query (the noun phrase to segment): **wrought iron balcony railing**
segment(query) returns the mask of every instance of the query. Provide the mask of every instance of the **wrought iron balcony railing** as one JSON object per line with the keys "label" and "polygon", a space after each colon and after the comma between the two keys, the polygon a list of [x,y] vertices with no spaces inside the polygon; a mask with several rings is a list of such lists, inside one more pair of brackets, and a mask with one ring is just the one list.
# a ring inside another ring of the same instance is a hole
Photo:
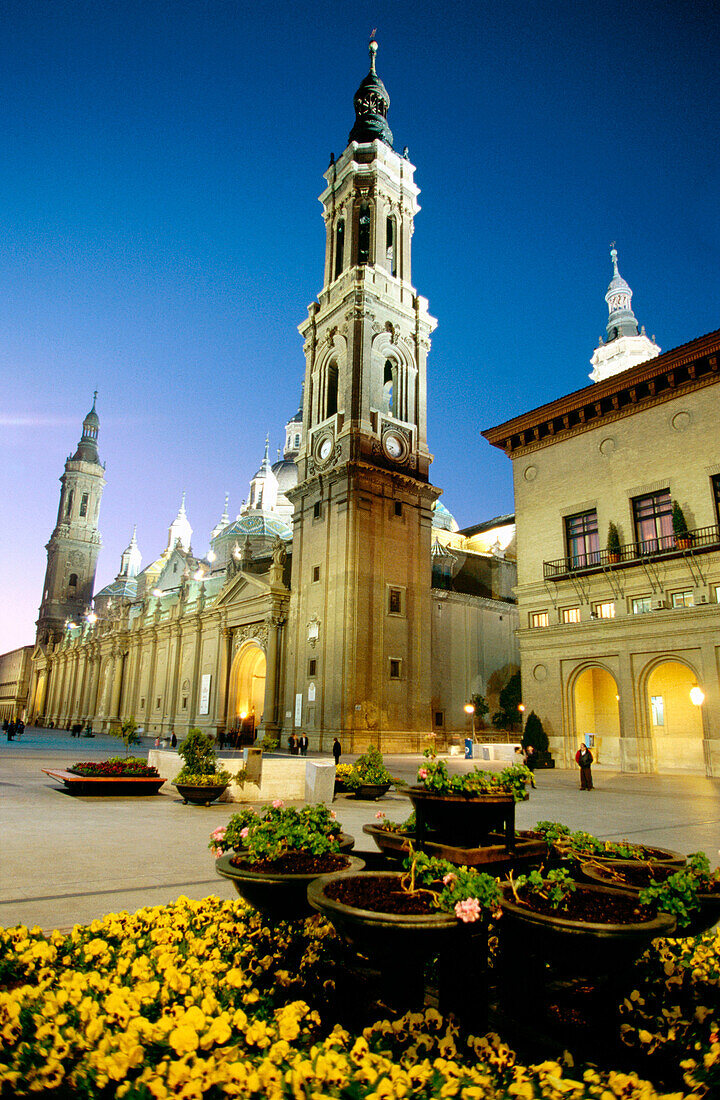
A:
{"label": "wrought iron balcony railing", "polygon": [[626,567],[647,560],[676,557],[705,552],[720,547],[720,527],[714,526],[689,531],[686,538],[672,536],[660,537],[644,541],[621,545],[618,551],[600,550],[581,555],[544,562],[544,579],[557,580],[564,577]]}

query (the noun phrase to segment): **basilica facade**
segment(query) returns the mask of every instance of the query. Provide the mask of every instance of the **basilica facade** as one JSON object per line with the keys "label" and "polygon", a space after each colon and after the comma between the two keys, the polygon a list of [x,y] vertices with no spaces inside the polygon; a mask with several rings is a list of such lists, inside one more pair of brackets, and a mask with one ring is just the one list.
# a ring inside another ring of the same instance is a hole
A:
{"label": "basilica facade", "polygon": [[375,744],[385,750],[416,751],[430,732],[446,743],[467,733],[465,706],[475,691],[486,695],[491,705],[519,665],[516,637],[514,516],[507,516],[461,531],[431,483],[427,425],[426,363],[435,321],[411,281],[411,244],[419,192],[409,158],[395,151],[387,119],[389,96],[375,69],[376,43],[370,42],[370,69],[354,97],[355,120],[344,152],[329,164],[321,197],[326,232],[324,286],[300,327],[306,361],[301,409],[286,423],[283,457],[271,464],[268,445],[240,513],[232,520],[226,505],[203,556],[194,554],[185,497],[169,529],[166,549],[144,569],[135,531],[113,582],[95,594],[95,570],[100,549],[99,508],[106,477],[98,452],[99,419],[95,404],[85,419],[79,447],[65,465],[56,526],[48,544],[48,566],[38,622],[28,709],[30,721],[109,730],[130,716],[150,735],[183,734],[191,727],[281,740],[302,729],[315,749],[328,750],[336,735],[350,752]]}

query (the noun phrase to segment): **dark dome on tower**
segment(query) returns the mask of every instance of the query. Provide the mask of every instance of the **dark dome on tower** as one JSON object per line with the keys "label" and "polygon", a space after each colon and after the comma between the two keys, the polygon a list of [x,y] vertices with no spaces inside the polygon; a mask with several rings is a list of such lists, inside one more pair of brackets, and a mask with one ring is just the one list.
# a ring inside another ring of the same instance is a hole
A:
{"label": "dark dome on tower", "polygon": [[369,45],[370,60],[371,66],[368,75],[364,78],[354,96],[356,120],[347,140],[362,143],[367,143],[379,139],[392,147],[393,137],[386,118],[390,103],[390,99],[384,84],[377,75],[375,69],[375,57],[378,47],[373,38]]}
{"label": "dark dome on tower", "polygon": [[83,423],[83,433],[73,460],[99,463],[99,458],[97,446],[97,442],[99,427],[99,418],[95,407],[97,395],[95,390],[92,408],[85,417]]}

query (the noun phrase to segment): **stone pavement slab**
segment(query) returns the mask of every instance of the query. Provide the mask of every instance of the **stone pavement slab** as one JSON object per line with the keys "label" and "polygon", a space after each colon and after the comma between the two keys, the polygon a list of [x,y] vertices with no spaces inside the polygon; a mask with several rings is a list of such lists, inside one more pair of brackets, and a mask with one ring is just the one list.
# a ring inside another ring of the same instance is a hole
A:
{"label": "stone pavement slab", "polygon": [[[104,759],[123,752],[115,738],[73,739],[67,733],[30,729],[19,742],[0,741],[0,925],[36,924],[45,929],[67,927],[122,910],[169,903],[182,894],[199,899],[211,894],[229,898],[236,896],[230,883],[217,877],[208,845],[210,831],[227,821],[237,805],[187,806],[174,794],[136,798],[71,796],[40,770],[44,767],[65,767],[83,759]],[[654,843],[687,852],[704,848],[715,866],[720,862],[720,780],[666,775],[648,776],[625,775],[594,768],[596,791],[580,792],[576,771],[561,770],[537,772],[537,788],[517,810],[517,827],[526,828],[543,819],[559,820],[574,828],[582,827],[605,838]],[[356,852],[374,850],[374,842],[362,833],[362,824],[374,821],[379,810],[395,821],[404,821],[412,809],[407,799],[393,790],[376,804],[339,795],[333,804],[343,829],[356,837]],[[386,756],[389,771],[407,782],[414,782],[420,756]],[[452,772],[471,768],[471,763],[451,757],[448,762]],[[137,755],[144,755],[154,742],[147,741]],[[489,770],[499,770],[503,764],[489,763]]]}

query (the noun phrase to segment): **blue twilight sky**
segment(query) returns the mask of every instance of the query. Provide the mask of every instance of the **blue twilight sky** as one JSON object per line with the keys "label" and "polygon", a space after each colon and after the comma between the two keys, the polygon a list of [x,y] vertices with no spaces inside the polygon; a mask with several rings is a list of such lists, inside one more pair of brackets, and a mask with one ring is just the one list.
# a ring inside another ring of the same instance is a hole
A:
{"label": "blue twilight sky", "polygon": [[233,516],[240,507],[270,431],[273,452],[282,445],[284,421],[297,409],[304,363],[297,327],[322,284],[324,229],[317,200],[331,151],[341,153],[353,120],[352,95],[366,71],[368,31],[377,26],[378,70],[392,98],[389,119],[398,149],[408,144],[423,205],[413,237],[413,281],[439,321],[429,362],[429,433],[433,480],[462,527],[513,509],[510,462],[481,439],[480,430],[587,383],[590,356],[605,326],[610,240],[617,240],[622,273],[633,288],[635,313],[665,350],[718,327],[720,10],[705,2],[454,2],[291,2],[279,0],[5,0],[0,8],[0,364],[0,499],[2,503],[0,651],[32,640],[64,460],[74,448],[94,389],[99,389],[100,454],[107,464],[98,588],[114,576],[135,522],[145,564],[162,551],[184,487],[197,552],[204,552],[228,491]]}

